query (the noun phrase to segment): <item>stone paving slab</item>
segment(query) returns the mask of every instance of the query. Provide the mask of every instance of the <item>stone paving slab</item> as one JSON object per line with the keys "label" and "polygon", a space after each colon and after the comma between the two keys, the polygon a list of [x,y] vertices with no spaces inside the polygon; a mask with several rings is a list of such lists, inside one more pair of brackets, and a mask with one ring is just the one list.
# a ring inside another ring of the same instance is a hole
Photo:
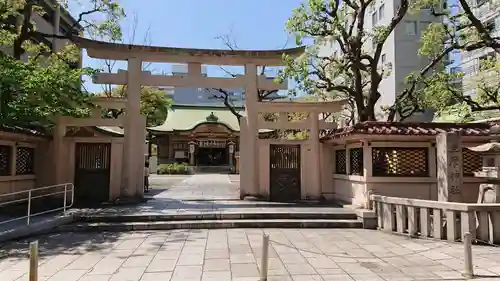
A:
{"label": "stone paving slab", "polygon": [[[269,280],[302,280],[306,281],[355,280],[466,280],[462,277],[463,263],[463,245],[441,241],[419,240],[371,230],[319,229],[224,229],[220,230],[181,230],[167,231],[89,234],[83,233],[72,233],[56,234],[39,238],[41,258],[39,272],[41,281],[237,281],[259,281],[262,235],[267,232],[271,240],[269,255]],[[26,281],[28,266],[27,252],[28,240],[2,246],[7,257],[0,260],[0,281]],[[500,248],[473,245],[475,272],[482,277],[477,280],[498,280],[500,272]]]}
{"label": "stone paving slab", "polygon": [[[239,199],[239,184],[235,184],[231,182],[227,174],[201,174],[190,176],[181,181],[174,182],[172,186],[163,192],[154,197],[158,199],[165,198],[172,199],[195,200],[222,200]],[[172,177],[155,176],[150,178],[150,185],[153,187],[160,187],[170,184]]]}

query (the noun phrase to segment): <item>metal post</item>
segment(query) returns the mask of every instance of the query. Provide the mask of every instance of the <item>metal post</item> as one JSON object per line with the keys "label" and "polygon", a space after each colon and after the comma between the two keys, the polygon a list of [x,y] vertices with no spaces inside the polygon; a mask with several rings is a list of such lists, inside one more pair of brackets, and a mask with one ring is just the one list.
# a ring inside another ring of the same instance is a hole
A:
{"label": "metal post", "polygon": [[466,233],[465,233],[463,238],[464,248],[464,256],[465,270],[465,274],[464,274],[466,278],[472,278],[474,274],[473,270],[472,249],[472,238],[471,234],[468,232]]}
{"label": "metal post", "polygon": [[67,184],[64,184],[64,199],[63,212],[65,216],[66,214],[67,198]]}
{"label": "metal post", "polygon": [[262,248],[261,265],[261,269],[260,273],[261,273],[260,281],[267,281],[268,271],[268,260],[269,240],[269,236],[265,234],[263,234],[263,244]]}
{"label": "metal post", "polygon": [[38,259],[39,255],[38,248],[38,241],[35,241],[30,243],[30,258],[29,277],[29,281],[38,281]]}
{"label": "metal post", "polygon": [[29,190],[28,193],[28,202],[27,219],[27,225],[31,224],[30,223],[31,206],[31,190]]}

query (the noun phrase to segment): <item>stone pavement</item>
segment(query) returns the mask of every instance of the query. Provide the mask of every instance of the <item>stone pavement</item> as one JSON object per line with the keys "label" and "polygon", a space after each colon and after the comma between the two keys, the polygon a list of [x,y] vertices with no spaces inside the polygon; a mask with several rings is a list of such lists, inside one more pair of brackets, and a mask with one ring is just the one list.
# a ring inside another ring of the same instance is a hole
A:
{"label": "stone pavement", "polygon": [[[91,234],[87,233],[59,234],[40,238],[40,281],[249,281],[259,281],[259,265],[263,232],[270,235],[271,242],[270,253],[269,280],[301,280],[305,281],[356,280],[360,281],[381,280],[465,280],[460,273],[463,268],[463,246],[440,241],[420,240],[387,234],[379,231],[334,229],[230,229],[226,230],[182,230],[168,231]],[[0,261],[0,281],[27,281],[28,260],[27,255],[28,241],[22,241],[3,247],[7,257]],[[500,248],[473,246],[475,273],[482,277],[476,280],[498,280],[500,272]]]}
{"label": "stone pavement", "polygon": [[218,212],[236,212],[240,213],[261,212],[342,212],[345,210],[336,206],[325,206],[321,207],[315,206],[307,208],[295,204],[257,201],[248,201],[239,199],[239,182],[234,182],[228,177],[235,175],[217,174],[200,174],[192,176],[162,175],[150,175],[150,184],[152,188],[148,194],[152,199],[145,203],[137,206],[110,206],[105,208],[89,209],[90,210],[78,209],[89,213],[107,215],[128,215],[151,214],[176,214]]}
{"label": "stone pavement", "polygon": [[[224,174],[199,174],[186,177],[181,182],[176,182],[169,188],[154,197],[158,199],[165,198],[171,199],[194,200],[228,200],[239,199],[239,184],[235,184],[231,182],[228,175]],[[173,178],[174,179],[182,179],[182,177],[176,176],[163,176],[155,175],[150,177],[150,183],[153,188],[158,187],[160,188],[166,184],[166,180]]]}

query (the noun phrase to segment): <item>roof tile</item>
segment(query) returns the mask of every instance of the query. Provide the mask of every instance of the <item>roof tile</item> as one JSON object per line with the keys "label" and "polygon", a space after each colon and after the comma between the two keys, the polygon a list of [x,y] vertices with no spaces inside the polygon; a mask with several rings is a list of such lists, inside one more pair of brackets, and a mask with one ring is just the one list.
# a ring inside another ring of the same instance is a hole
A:
{"label": "roof tile", "polygon": [[464,136],[489,136],[489,129],[491,125],[487,123],[419,123],[413,122],[409,123],[403,122],[378,122],[368,121],[356,124],[353,126],[331,130],[323,135],[322,139],[338,138],[349,135],[360,134],[393,135],[414,135],[433,136],[443,132],[460,132]]}

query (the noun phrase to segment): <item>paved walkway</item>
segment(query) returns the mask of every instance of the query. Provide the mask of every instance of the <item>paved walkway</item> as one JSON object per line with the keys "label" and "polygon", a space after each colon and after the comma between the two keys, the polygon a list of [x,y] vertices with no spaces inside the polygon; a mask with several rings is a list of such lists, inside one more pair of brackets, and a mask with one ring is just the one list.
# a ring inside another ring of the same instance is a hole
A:
{"label": "paved walkway", "polygon": [[[231,229],[227,230],[181,230],[160,232],[108,233],[91,234],[87,233],[59,234],[40,238],[40,281],[231,281],[259,281],[259,263],[261,255],[262,232],[269,234],[271,241],[269,265],[269,280],[301,280],[306,281],[355,280],[359,281],[382,280],[465,280],[461,274],[463,267],[463,248],[461,244],[412,239],[369,230],[319,229]],[[10,243],[3,249],[7,255],[0,263],[0,281],[27,281],[28,260],[27,255],[28,242]],[[498,280],[500,272],[500,248],[473,246],[475,273],[483,277],[474,280]]]}
{"label": "paved walkway", "polygon": [[[182,181],[175,184],[165,191],[155,196],[155,198],[160,199],[164,198],[171,199],[194,200],[222,200],[239,199],[239,184],[232,184],[227,174],[198,174],[187,178]],[[156,176],[151,178],[152,185],[161,187],[162,177]]]}
{"label": "paved walkway", "polygon": [[249,213],[256,212],[347,212],[344,209],[332,206],[328,206],[320,207],[316,206],[309,208],[295,204],[257,201],[248,201],[239,199],[239,183],[232,182],[228,176],[223,174],[200,174],[191,176],[162,176],[156,175],[150,178],[150,182],[152,188],[149,194],[153,198],[145,203],[138,206],[114,206],[103,208],[86,210],[91,213],[111,215],[140,214],[173,214],[227,212]]}

